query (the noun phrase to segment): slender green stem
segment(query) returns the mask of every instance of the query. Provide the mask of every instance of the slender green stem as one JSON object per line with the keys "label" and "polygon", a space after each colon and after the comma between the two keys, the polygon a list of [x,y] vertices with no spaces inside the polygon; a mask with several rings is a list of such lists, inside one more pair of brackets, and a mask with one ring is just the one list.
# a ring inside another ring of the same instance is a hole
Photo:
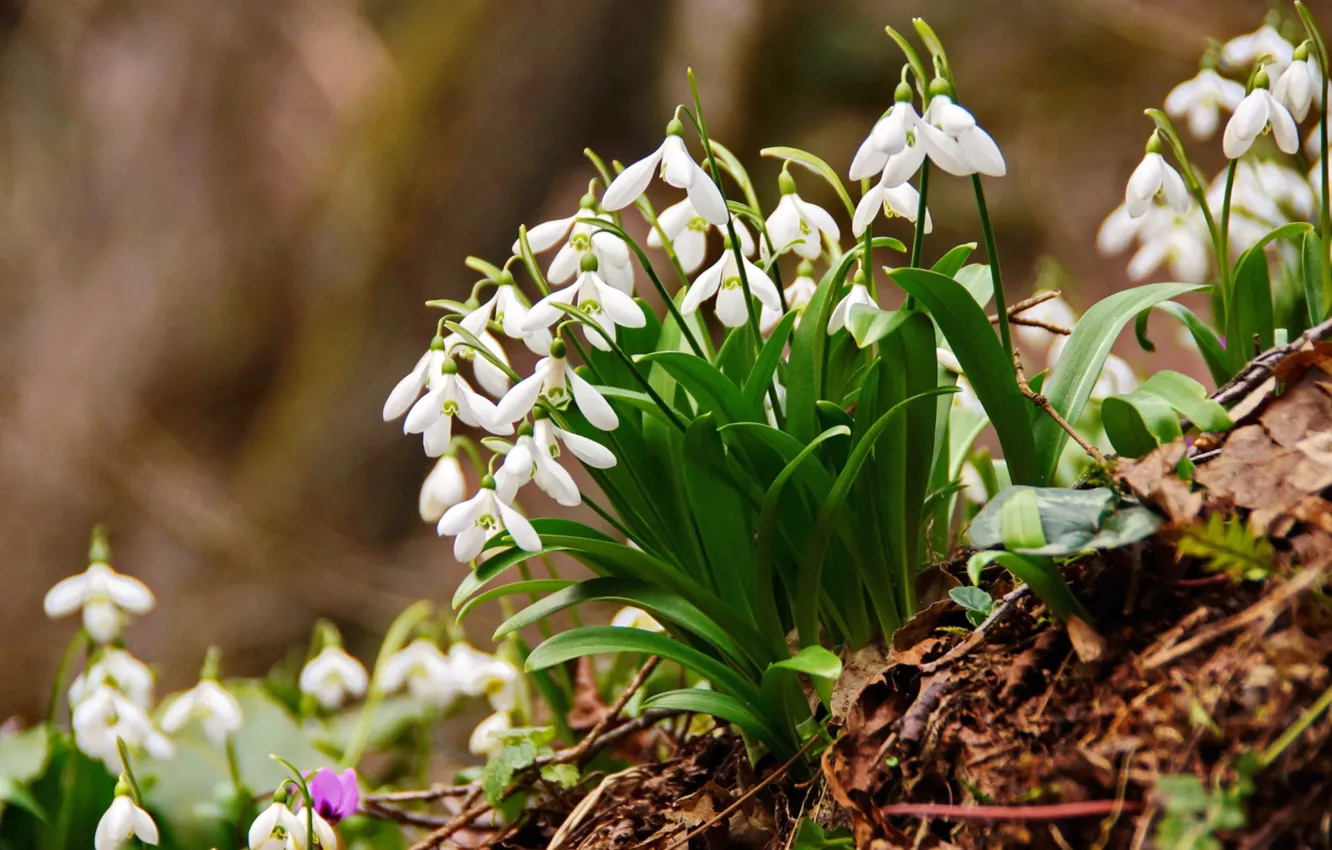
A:
{"label": "slender green stem", "polygon": [[1232,282],[1230,271],[1229,228],[1233,187],[1237,168],[1238,160],[1232,160],[1228,166],[1223,198],[1221,218],[1219,233],[1220,239],[1220,246],[1218,259],[1222,264],[1221,274],[1223,302],[1223,310],[1227,315],[1223,316],[1222,327],[1228,327],[1230,303],[1233,295],[1231,291]]}
{"label": "slender green stem", "polygon": [[410,606],[393,621],[386,633],[371,674],[366,697],[341,760],[344,765],[356,767],[370,741],[374,716],[382,704],[385,695],[381,682],[383,669],[388,660],[406,644],[408,638],[417,625],[431,617],[433,608],[429,602],[422,600]]}
{"label": "slender green stem", "polygon": [[270,754],[270,758],[276,761],[288,770],[291,774],[295,783],[299,788],[305,808],[306,834],[311,837],[311,845],[315,834],[313,824],[314,802],[306,780],[299,770],[288,761],[277,754]]}
{"label": "slender green stem", "polygon": [[1013,351],[1004,288],[999,258],[981,181],[979,174],[972,174],[972,180],[987,256],[990,266],[1000,340],[1008,360],[1012,361]]}
{"label": "slender green stem", "polygon": [[142,807],[143,803],[140,786],[134,774],[128,747],[122,737],[116,736],[116,746],[122,762],[122,776],[129,787],[132,800],[136,806]]}
{"label": "slender green stem", "polygon": [[1264,768],[1269,766],[1316,721],[1325,712],[1332,706],[1332,688],[1329,688],[1292,723],[1275,742],[1262,752],[1259,763]]}
{"label": "slender green stem", "polygon": [[[639,258],[640,264],[648,275],[664,302],[669,312],[680,328],[683,335],[697,357],[706,359],[703,349],[695,338],[688,324],[656,273],[642,248],[621,228],[606,220],[593,221],[603,230],[624,240]],[[680,273],[687,284],[687,278],[681,268]],[[662,234],[664,244],[668,244],[664,232]],[[674,263],[679,267],[678,258]]]}
{"label": "slender green stem", "polygon": [[52,726],[56,723],[59,707],[68,683],[75,657],[88,646],[88,636],[81,627],[70,640],[61,656],[53,682],[46,713],[47,723]]}
{"label": "slender green stem", "polygon": [[250,820],[252,806],[250,793],[244,782],[240,769],[238,755],[233,735],[228,735],[226,740],[225,753],[229,774],[233,787],[234,803],[232,831],[238,842],[243,843],[241,839]]}
{"label": "slender green stem", "polygon": [[931,165],[930,160],[926,159],[921,162],[919,185],[919,196],[910,263],[913,268],[922,268],[924,239],[927,216],[927,205],[928,183]]}

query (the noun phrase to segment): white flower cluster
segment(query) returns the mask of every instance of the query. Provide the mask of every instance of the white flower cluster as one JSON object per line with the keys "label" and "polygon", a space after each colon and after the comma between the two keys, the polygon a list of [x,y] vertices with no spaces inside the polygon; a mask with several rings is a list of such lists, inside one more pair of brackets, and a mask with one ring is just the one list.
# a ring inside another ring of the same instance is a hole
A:
{"label": "white flower cluster", "polygon": [[[1310,218],[1322,176],[1316,163],[1307,177],[1276,158],[1254,158],[1256,140],[1269,134],[1276,152],[1292,156],[1300,152],[1299,126],[1326,88],[1308,43],[1294,46],[1269,24],[1258,30],[1226,42],[1195,77],[1176,86],[1164,100],[1165,114],[1185,121],[1194,139],[1208,139],[1216,133],[1223,110],[1231,113],[1224,130],[1222,144],[1225,156],[1234,162],[1225,242],[1232,260],[1277,226]],[[1214,266],[1214,234],[1208,221],[1220,222],[1226,199],[1228,168],[1206,185],[1201,185],[1184,162],[1184,177],[1164,158],[1160,133],[1152,133],[1144,158],[1129,178],[1123,203],[1106,218],[1097,236],[1097,246],[1104,254],[1118,253],[1138,243],[1126,269],[1131,280],[1144,280],[1165,266],[1173,280],[1196,283],[1205,282]],[[1320,156],[1317,129],[1307,138],[1306,151],[1313,157]],[[1224,75],[1229,73],[1248,81],[1248,85]]]}

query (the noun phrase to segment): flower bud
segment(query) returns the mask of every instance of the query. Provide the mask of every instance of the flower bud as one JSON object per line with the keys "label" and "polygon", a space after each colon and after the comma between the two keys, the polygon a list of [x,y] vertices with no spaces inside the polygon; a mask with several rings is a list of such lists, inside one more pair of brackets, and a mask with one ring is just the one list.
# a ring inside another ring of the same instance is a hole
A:
{"label": "flower bud", "polygon": [[911,86],[903,79],[897,86],[895,90],[894,99],[897,102],[910,102],[913,98],[913,94]]}
{"label": "flower bud", "polygon": [[433,351],[440,351],[444,350],[446,346],[444,336],[437,334],[432,339],[429,348]]}
{"label": "flower bud", "polygon": [[562,359],[566,357],[567,353],[567,348],[566,343],[561,339],[557,338],[552,341],[550,348],[550,356],[556,359]]}
{"label": "flower bud", "polygon": [[1145,149],[1147,154],[1159,154],[1162,149],[1162,143],[1160,137],[1159,132],[1155,131],[1149,136]]}
{"label": "flower bud", "polygon": [[683,134],[683,124],[678,119],[674,118],[667,124],[665,132],[667,136],[678,136]]}
{"label": "flower bud", "polygon": [[793,194],[797,192],[795,180],[787,171],[783,170],[779,175],[778,179],[779,189],[782,195],[786,195]]}
{"label": "flower bud", "polygon": [[586,251],[582,256],[580,260],[580,272],[596,272],[599,267],[598,259],[593,251]]}
{"label": "flower bud", "polygon": [[490,474],[486,474],[480,481],[480,486],[484,489],[494,490],[496,487],[496,482],[494,476]]}
{"label": "flower bud", "polygon": [[952,88],[948,81],[941,76],[936,76],[931,81],[927,90],[930,99],[939,96],[952,96]]}

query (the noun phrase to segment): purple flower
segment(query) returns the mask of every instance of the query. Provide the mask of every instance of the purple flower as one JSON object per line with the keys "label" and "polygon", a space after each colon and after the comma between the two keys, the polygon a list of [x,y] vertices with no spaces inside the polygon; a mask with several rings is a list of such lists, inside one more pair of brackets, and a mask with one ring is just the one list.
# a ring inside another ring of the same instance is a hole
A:
{"label": "purple flower", "polygon": [[315,810],[322,817],[332,825],[355,813],[359,802],[359,793],[356,771],[352,768],[348,768],[338,775],[328,768],[321,768],[308,783]]}

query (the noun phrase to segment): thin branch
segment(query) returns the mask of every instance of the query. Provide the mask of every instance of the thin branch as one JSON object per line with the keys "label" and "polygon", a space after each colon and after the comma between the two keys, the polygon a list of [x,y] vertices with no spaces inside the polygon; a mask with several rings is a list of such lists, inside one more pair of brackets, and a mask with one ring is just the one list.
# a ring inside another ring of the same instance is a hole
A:
{"label": "thin branch", "polygon": [[1301,349],[1306,345],[1320,341],[1332,334],[1332,317],[1308,330],[1296,339],[1285,345],[1274,347],[1259,355],[1226,384],[1213,393],[1209,398],[1227,406],[1239,400],[1264,383],[1272,374],[1275,366],[1291,354]]}
{"label": "thin branch", "polygon": [[[581,761],[594,745],[597,745],[604,736],[607,729],[628,703],[633,696],[643,685],[660,662],[659,656],[652,656],[644,663],[628,686],[619,696],[607,712],[578,744],[555,754],[550,764],[561,764]],[[607,746],[601,742],[600,747]]]}
{"label": "thin branch", "polygon": [[1136,812],[1142,808],[1142,803],[1114,799],[1106,800],[1077,801],[1057,804],[1035,805],[965,805],[934,803],[900,803],[879,807],[879,813],[885,816],[904,816],[953,820],[1038,821],[1053,821],[1089,817],[1101,817],[1124,812]]}
{"label": "thin branch", "polygon": [[981,624],[963,641],[939,659],[920,665],[919,669],[922,674],[928,674],[957,661],[982,643],[987,635],[1031,588],[1024,584],[1006,594]]}
{"label": "thin branch", "polygon": [[1053,406],[1047,397],[1032,390],[1026,379],[1021,363],[1020,356],[1015,353],[1013,362],[1018,385],[1022,394],[1040,408],[1064,430],[1068,433],[1073,440],[1098,464],[1104,466],[1105,458],[1099,450],[1082,436]]}
{"label": "thin branch", "polygon": [[466,799],[459,814],[412,846],[409,850],[432,850],[439,847],[453,835],[468,826],[477,818],[491,809],[490,804],[482,798],[482,790],[479,786]]}
{"label": "thin branch", "polygon": [[429,789],[386,792],[365,795],[364,799],[370,802],[377,803],[429,802],[448,797],[461,797],[470,794],[479,786],[478,782],[459,785],[434,784]]}
{"label": "thin branch", "polygon": [[[1039,328],[1053,334],[1065,336],[1071,335],[1071,330],[1058,325],[1040,320],[1018,316],[1016,317],[1010,317],[1010,324],[1015,325]],[[997,323],[997,316],[991,316],[990,319],[991,324]]]}

